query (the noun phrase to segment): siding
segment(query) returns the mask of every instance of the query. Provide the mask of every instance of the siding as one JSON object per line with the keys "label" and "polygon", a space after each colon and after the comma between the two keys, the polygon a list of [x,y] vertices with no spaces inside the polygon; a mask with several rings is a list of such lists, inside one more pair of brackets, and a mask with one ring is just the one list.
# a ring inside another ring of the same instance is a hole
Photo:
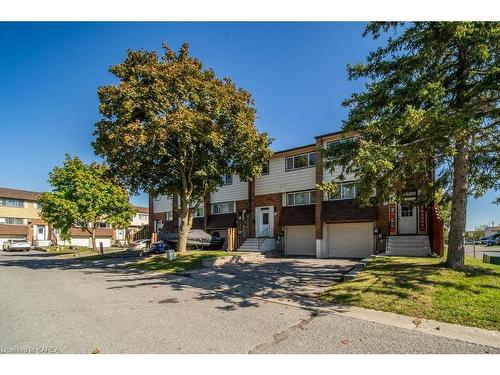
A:
{"label": "siding", "polygon": [[278,193],[289,192],[303,190],[310,190],[315,189],[315,174],[316,168],[312,167],[285,172],[285,157],[275,157],[270,160],[269,165],[269,174],[257,177],[255,183],[255,194],[258,195]]}
{"label": "siding", "polygon": [[156,201],[153,197],[153,211],[154,213],[159,212],[172,212],[173,206],[172,198],[165,196],[161,196],[160,200]]}
{"label": "siding", "polygon": [[244,200],[248,199],[248,182],[239,180],[239,176],[233,175],[233,183],[230,185],[226,185],[222,186],[215,192],[211,193],[210,198],[210,203],[214,203],[234,201]]}

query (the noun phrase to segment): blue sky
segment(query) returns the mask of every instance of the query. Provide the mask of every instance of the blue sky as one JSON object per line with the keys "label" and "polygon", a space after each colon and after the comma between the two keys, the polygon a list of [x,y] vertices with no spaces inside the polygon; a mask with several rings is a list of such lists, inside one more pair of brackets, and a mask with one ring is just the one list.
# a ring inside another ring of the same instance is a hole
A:
{"label": "blue sky", "polygon": [[[96,90],[99,86],[114,82],[107,68],[123,60],[127,49],[159,49],[163,41],[176,49],[185,41],[190,42],[192,55],[199,57],[205,65],[213,68],[219,76],[228,76],[254,95],[258,112],[257,127],[275,138],[272,148],[276,150],[312,143],[315,135],[338,130],[347,113],[340,103],[353,92],[362,88],[362,83],[347,80],[346,65],[362,60],[377,44],[370,39],[361,37],[364,23],[114,23],[0,23],[0,142],[3,156],[0,160],[0,186],[32,190],[48,190],[47,173],[56,165],[61,164],[66,151],[87,161],[96,160],[91,145],[94,124],[99,118]],[[494,220],[500,223],[499,206],[490,205],[496,193],[490,192],[480,200],[470,200],[468,212],[468,228]],[[133,197],[133,203],[145,205],[147,201],[145,196]]]}

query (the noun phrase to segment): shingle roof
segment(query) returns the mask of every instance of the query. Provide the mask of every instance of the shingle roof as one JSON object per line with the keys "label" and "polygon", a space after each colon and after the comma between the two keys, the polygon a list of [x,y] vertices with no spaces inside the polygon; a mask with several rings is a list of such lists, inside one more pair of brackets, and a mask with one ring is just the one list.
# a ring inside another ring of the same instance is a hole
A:
{"label": "shingle roof", "polygon": [[0,198],[19,199],[31,201],[37,201],[41,193],[39,192],[28,191],[15,189],[5,188],[0,187]]}

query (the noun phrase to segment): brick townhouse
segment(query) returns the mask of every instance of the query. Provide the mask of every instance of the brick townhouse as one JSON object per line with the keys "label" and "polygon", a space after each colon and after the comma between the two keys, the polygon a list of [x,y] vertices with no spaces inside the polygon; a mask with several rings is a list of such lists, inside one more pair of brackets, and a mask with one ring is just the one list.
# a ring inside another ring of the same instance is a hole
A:
{"label": "brick townhouse", "polygon": [[[331,172],[324,170],[318,146],[325,146],[342,138],[341,131],[317,136],[314,143],[286,150],[275,152],[265,167],[262,175],[249,181],[242,181],[236,176],[224,176],[224,183],[217,191],[213,192],[195,212],[192,228],[205,230],[210,233],[218,232],[222,237],[226,237],[229,228],[235,228],[237,234],[236,247],[245,250],[281,250],[287,255],[313,256],[318,258],[333,257],[358,258],[386,250],[395,254],[426,255],[432,251],[441,255],[443,248],[443,226],[436,214],[433,202],[423,207],[409,204],[383,205],[376,207],[359,207],[355,200],[360,188],[354,176],[348,176],[342,183],[338,179],[339,171]],[[150,197],[150,227],[154,230],[178,231],[179,221],[176,200],[164,196]],[[332,197],[317,188],[318,183],[334,180],[339,182],[340,197]],[[418,194],[418,189],[406,192],[408,202],[415,200]]]}
{"label": "brick townhouse", "polygon": [[[58,238],[58,231],[50,226],[41,219],[37,201],[41,193],[0,187],[0,249],[2,244],[10,239],[23,239],[34,245],[43,246],[48,246]],[[96,232],[96,243],[102,242],[104,247],[109,247],[116,241],[124,242],[132,238],[134,233],[138,231],[141,227],[149,222],[149,211],[147,207],[139,207],[135,206],[136,213],[130,226],[126,229],[114,229],[109,225],[102,222]],[[71,239],[66,244],[89,247],[91,246],[89,233],[81,228],[71,228]]]}

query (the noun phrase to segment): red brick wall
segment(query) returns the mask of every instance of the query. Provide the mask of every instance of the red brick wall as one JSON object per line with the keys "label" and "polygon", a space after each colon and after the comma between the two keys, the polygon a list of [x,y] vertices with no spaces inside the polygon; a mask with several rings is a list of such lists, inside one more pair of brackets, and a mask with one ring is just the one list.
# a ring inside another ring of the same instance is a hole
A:
{"label": "red brick wall", "polygon": [[389,206],[387,205],[380,205],[377,209],[377,226],[379,230],[379,231],[383,236],[385,239],[389,234]]}
{"label": "red brick wall", "polygon": [[[280,217],[281,210],[282,204],[282,193],[274,193],[272,194],[259,195],[255,196],[255,207],[268,206],[273,206],[275,215],[274,218],[274,236],[278,236],[281,230]],[[253,224],[255,227],[255,216],[253,219]]]}

